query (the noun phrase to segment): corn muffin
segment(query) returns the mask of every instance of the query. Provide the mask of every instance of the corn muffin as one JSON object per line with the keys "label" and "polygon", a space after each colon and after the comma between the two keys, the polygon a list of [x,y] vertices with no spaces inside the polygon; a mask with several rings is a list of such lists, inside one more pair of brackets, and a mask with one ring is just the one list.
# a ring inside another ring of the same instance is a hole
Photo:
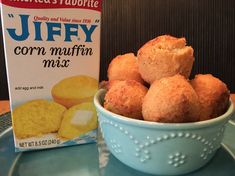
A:
{"label": "corn muffin", "polygon": [[179,74],[183,75],[187,79],[190,75],[194,60],[194,54],[193,56],[194,51],[191,46],[186,46],[186,38],[178,38],[167,35],[163,35],[156,38],[148,42],[138,50],[137,56],[138,60],[139,71],[143,79],[147,82],[151,84],[156,80],[158,80],[164,77],[175,76],[173,75]]}
{"label": "corn muffin", "polygon": [[20,139],[37,136],[40,136],[44,134],[50,133],[57,132],[60,126],[63,114],[66,109],[65,107],[57,103],[45,100],[34,100],[27,102],[17,107],[13,110],[13,125],[15,136]]}
{"label": "corn muffin", "polygon": [[143,84],[144,82],[138,70],[138,68],[137,57],[132,53],[126,53],[128,54],[119,55],[114,58],[109,65],[107,73],[108,73],[107,75],[109,80],[134,80],[139,82]]}
{"label": "corn muffin", "polygon": [[199,74],[195,76],[195,77],[191,82],[191,83],[197,94],[198,95],[201,106],[199,113],[200,120],[206,120],[217,117],[223,114],[227,109],[229,105],[229,101],[230,93],[225,83],[224,83],[219,79],[215,77],[210,74]]}
{"label": "corn muffin", "polygon": [[174,75],[176,76],[162,78],[162,79],[154,81],[144,99],[142,109],[144,120],[158,122],[172,123],[176,123],[189,122],[198,121],[198,114],[200,107],[198,96],[190,84],[188,80],[187,80],[181,75]]}
{"label": "corn muffin", "polygon": [[63,105],[68,108],[80,103],[92,101],[93,97],[96,92],[98,88],[98,81],[92,77],[81,75],[78,76],[75,76],[63,79],[55,85],[53,87],[51,92],[53,97],[54,101]]}
{"label": "corn muffin", "polygon": [[104,98],[104,108],[108,110],[117,114],[125,116],[131,118],[143,120],[142,111],[142,105],[144,97],[146,94],[148,90],[145,86],[134,80],[130,80],[120,81],[115,80],[110,82],[106,85],[108,90]]}
{"label": "corn muffin", "polygon": [[88,132],[97,128],[97,119],[96,110],[94,105],[93,102],[86,102],[74,106],[68,109],[64,114],[63,118],[58,134],[60,137],[68,139],[72,139],[78,137],[82,134],[84,134]]}

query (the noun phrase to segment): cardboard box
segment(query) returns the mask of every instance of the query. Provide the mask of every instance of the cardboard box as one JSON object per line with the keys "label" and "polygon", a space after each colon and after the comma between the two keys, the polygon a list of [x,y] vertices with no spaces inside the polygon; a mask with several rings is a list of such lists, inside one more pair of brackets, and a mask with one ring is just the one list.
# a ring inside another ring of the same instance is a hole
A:
{"label": "cardboard box", "polygon": [[23,0],[19,1],[13,0],[1,0],[1,13],[5,52],[12,116],[14,136],[16,151],[23,151],[50,148],[94,142],[96,141],[97,122],[97,118],[93,101],[93,97],[98,87],[100,55],[100,34],[101,12],[101,0]]}

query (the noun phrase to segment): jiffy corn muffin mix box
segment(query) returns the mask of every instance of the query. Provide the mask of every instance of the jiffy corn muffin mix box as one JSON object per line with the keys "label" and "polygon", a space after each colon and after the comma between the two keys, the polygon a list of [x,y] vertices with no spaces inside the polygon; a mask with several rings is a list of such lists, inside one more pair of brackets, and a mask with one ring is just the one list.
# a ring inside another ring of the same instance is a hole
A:
{"label": "jiffy corn muffin mix box", "polygon": [[23,151],[49,148],[88,143],[96,141],[97,119],[95,108],[93,104],[93,97],[98,88],[100,48],[101,0],[1,0],[1,13],[5,52],[12,116],[14,136],[16,151]]}

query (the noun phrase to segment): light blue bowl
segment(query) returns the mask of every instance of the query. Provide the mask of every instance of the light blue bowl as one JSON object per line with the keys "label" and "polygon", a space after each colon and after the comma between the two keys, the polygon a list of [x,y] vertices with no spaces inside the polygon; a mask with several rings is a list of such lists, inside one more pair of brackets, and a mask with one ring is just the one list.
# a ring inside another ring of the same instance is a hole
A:
{"label": "light blue bowl", "polygon": [[164,175],[177,175],[191,172],[205,165],[214,155],[217,149],[221,146],[225,125],[233,114],[233,105],[230,100],[230,105],[226,113],[219,117],[205,121],[190,123],[175,123],[171,124],[167,123],[160,123],[144,121],[132,119],[119,115],[113,113],[103,108],[103,102],[105,94],[105,90],[100,89],[96,94],[94,98],[94,103],[96,107],[99,119],[99,124],[105,141],[112,154],[123,163],[135,169],[146,173]]}

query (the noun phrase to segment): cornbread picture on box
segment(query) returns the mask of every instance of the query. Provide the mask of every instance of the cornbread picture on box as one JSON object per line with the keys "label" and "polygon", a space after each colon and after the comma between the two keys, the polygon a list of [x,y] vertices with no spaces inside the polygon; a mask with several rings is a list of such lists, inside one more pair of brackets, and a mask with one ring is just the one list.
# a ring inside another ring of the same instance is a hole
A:
{"label": "cornbread picture on box", "polygon": [[87,76],[81,75],[67,78],[60,81],[52,87],[52,95],[54,99],[51,101],[40,99],[29,101],[14,108],[13,113],[13,128],[15,132],[15,137],[18,139],[25,139],[28,141],[30,140],[26,138],[38,137],[36,138],[44,138],[46,134],[52,137],[59,138],[50,143],[58,143],[58,141],[66,142],[70,139],[75,139],[89,132],[91,137],[95,138],[94,134],[92,134],[92,130],[96,130],[97,126],[97,120],[96,111],[92,101],[94,95],[97,90],[98,86],[98,81],[94,78]]}
{"label": "cornbread picture on box", "polygon": [[98,85],[98,81],[95,79],[91,77],[85,76],[74,76],[62,80],[55,85],[53,87],[51,92],[53,97],[54,101],[63,105],[68,108],[69,108],[80,103],[86,102],[93,101],[93,97],[97,90]]}
{"label": "cornbread picture on box", "polygon": [[93,98],[95,94],[98,89],[98,81],[92,77],[84,76],[74,76],[62,80],[52,87],[52,95],[55,102],[62,105],[68,109],[63,113],[63,117],[61,123],[61,125],[58,132],[59,136],[64,138],[71,139],[75,138],[79,136],[97,128],[97,118],[95,108],[93,104]]}
{"label": "cornbread picture on box", "polygon": [[96,142],[97,130],[97,115],[93,102],[93,98],[98,88],[100,56],[100,33],[101,11],[101,0],[85,1],[76,5],[67,1],[54,1],[51,3],[32,1],[24,1],[18,2],[6,0],[1,0],[1,14],[3,30],[6,63],[11,106],[11,110],[15,147],[16,152],[59,147]]}
{"label": "cornbread picture on box", "polygon": [[52,102],[45,100],[41,100],[37,99],[39,100],[33,100],[20,105],[13,110],[13,127],[15,131],[15,134],[16,138],[23,139],[25,138],[41,136],[45,134],[50,133],[57,132],[60,127],[64,112],[67,111],[65,107],[57,103],[50,101]]}

